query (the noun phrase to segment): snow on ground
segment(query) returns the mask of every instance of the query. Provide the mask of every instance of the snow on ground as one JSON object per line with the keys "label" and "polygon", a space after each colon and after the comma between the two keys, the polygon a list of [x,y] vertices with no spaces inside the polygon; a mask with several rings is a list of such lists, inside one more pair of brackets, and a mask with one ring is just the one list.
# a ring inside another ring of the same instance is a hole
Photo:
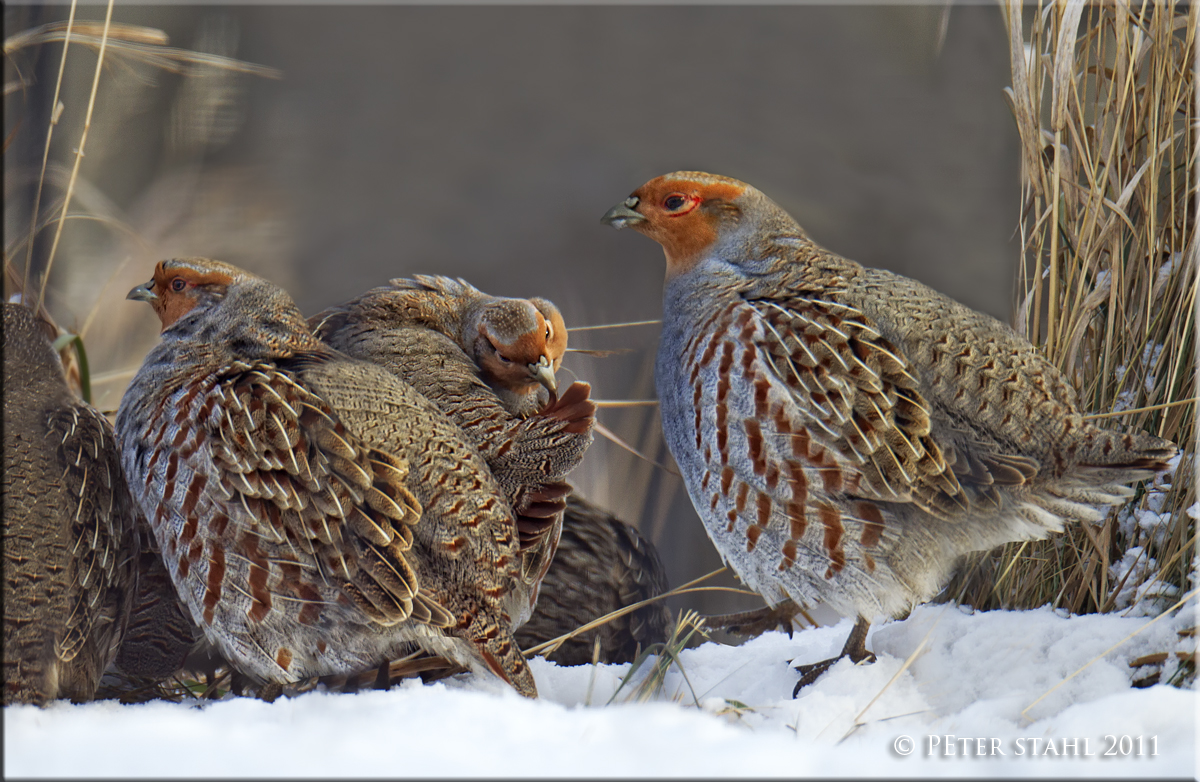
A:
{"label": "snow on ground", "polygon": [[[700,707],[674,667],[659,701],[628,703],[629,686],[608,703],[629,665],[560,667],[540,659],[532,661],[541,699],[527,701],[500,684],[466,675],[427,686],[411,681],[387,691],[341,694],[314,692],[269,704],[243,697],[196,705],[159,702],[132,706],[109,702],[9,707],[4,712],[5,776],[726,776],[1050,776],[1193,777],[1196,773],[1196,692],[1164,685],[1132,689],[1129,660],[1154,652],[1194,651],[1196,643],[1176,631],[1196,625],[1194,610],[1165,617],[1085,669],[1085,665],[1151,620],[1113,615],[1066,616],[1050,610],[974,613],[955,606],[919,606],[907,620],[878,624],[867,641],[879,662],[857,667],[844,659],[793,701],[790,693],[797,678],[789,663],[817,662],[838,652],[852,623],[787,634],[771,632],[737,647],[709,643],[682,653],[681,660]],[[1059,687],[1030,708],[1026,720],[1021,711],[1055,686]],[[924,644],[906,671],[905,661]]]}

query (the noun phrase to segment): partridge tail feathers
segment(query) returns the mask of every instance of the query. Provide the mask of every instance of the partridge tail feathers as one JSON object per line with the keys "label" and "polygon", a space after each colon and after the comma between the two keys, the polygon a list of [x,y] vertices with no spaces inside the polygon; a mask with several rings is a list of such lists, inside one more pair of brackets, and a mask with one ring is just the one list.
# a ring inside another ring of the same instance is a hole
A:
{"label": "partridge tail feathers", "polygon": [[526,697],[537,698],[537,688],[527,662],[506,622],[497,622],[485,612],[476,612],[466,630],[467,637],[473,645],[476,656],[493,673]]}

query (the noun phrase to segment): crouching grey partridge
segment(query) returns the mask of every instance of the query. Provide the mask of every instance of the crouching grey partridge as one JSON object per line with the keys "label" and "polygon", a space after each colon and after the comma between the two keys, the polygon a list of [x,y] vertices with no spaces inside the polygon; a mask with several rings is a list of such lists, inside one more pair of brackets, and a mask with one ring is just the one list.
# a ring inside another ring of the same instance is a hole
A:
{"label": "crouching grey partridge", "polygon": [[344,356],[315,338],[289,296],[275,285],[227,264],[201,258],[159,262],[151,281],[130,291],[129,297],[150,302],[162,322],[162,341],[149,353],[122,400],[116,422],[131,491],[148,518],[179,596],[204,635],[235,668],[259,681],[284,685],[315,676],[358,673],[395,657],[414,644],[481,674],[493,673],[527,696],[537,695],[533,678],[511,635],[512,616],[522,611],[517,530],[510,508],[472,444],[433,404],[383,368]]}
{"label": "crouching grey partridge", "polygon": [[[420,274],[411,279],[399,278],[309,319],[315,333],[337,349],[388,368],[430,398],[476,442],[500,484],[518,508],[530,509],[533,496],[541,516],[564,507],[561,535],[544,535],[547,542],[557,539],[557,554],[542,544],[533,549],[540,554],[554,554],[547,571],[543,555],[530,570],[538,575],[541,589],[532,617],[517,633],[518,643],[525,649],[562,635],[602,615],[662,593],[667,588],[664,571],[653,545],[630,526],[574,494],[564,501],[560,497],[571,488],[559,480],[578,464],[590,439],[595,407],[587,398],[587,384],[575,383],[558,399],[554,373],[560,366],[567,344],[567,332],[560,311],[545,298],[519,299],[489,296],[462,280]],[[565,665],[591,662],[594,639],[599,636],[601,662],[631,662],[637,649],[665,639],[670,616],[664,603],[642,608],[565,644],[548,657]],[[523,544],[541,540],[537,518],[518,517]]]}
{"label": "crouching grey partridge", "polygon": [[[902,612],[939,591],[960,555],[1014,541],[1045,537],[1069,522],[1098,520],[1133,493],[1127,485],[1163,469],[1176,447],[1150,434],[1108,431],[1081,417],[1070,383],[1032,345],[992,317],[971,310],[913,280],[846,260],[816,245],[787,213],[755,188],[737,180],[699,172],[676,172],[649,181],[607,213],[602,222],[639,231],[663,245],[667,264],[662,335],[657,359],[656,383],[666,438],[685,480],[689,495],[717,549],[743,580],[771,603],[821,601],[859,619],[843,654],[861,661],[869,618]],[[801,685],[816,678],[832,661],[805,670]]]}
{"label": "crouching grey partridge", "polygon": [[[309,319],[315,334],[340,352],[384,367],[435,403],[475,444],[517,515],[524,585],[531,610],[558,541],[565,499],[572,489],[562,479],[580,462],[592,438],[595,409],[586,383],[573,383],[559,398],[555,376],[566,348],[567,332],[560,311],[548,300],[489,296],[462,280],[418,274],[413,280],[398,278]],[[527,612],[513,618],[518,626],[530,616]]]}
{"label": "crouching grey partridge", "polygon": [[4,303],[4,465],[3,494],[4,618],[4,703],[45,703],[60,697],[82,702],[94,697],[101,674],[115,656],[125,630],[135,587],[134,561],[138,551],[134,509],[122,473],[118,447],[109,422],[96,410],[76,398],[66,383],[61,364],[40,321],[22,304]]}

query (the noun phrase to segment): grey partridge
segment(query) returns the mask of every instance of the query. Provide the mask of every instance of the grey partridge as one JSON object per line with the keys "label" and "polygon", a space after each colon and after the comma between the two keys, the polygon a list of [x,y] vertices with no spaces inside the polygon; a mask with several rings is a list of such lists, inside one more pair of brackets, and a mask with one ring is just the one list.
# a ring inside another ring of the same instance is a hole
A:
{"label": "grey partridge", "polygon": [[152,531],[146,525],[142,531],[140,553],[137,559],[137,587],[127,629],[115,660],[116,669],[139,686],[158,683],[180,673],[189,654],[202,642],[203,636],[192,620],[185,606],[180,602],[177,592],[164,563]]}
{"label": "grey partridge", "polygon": [[128,297],[150,302],[162,322],[161,341],[147,356],[121,402],[116,425],[134,499],[146,513],[179,596],[204,635],[236,669],[258,681],[281,686],[316,676],[358,673],[398,656],[413,644],[481,674],[493,673],[527,696],[537,695],[533,678],[511,635],[512,616],[522,610],[517,532],[512,512],[473,445],[432,403],[383,368],[345,356],[315,338],[290,297],[277,286],[230,265],[205,259],[160,261],[150,282],[133,289]]}
{"label": "grey partridge", "polygon": [[[568,337],[559,309],[545,299],[504,298],[488,295],[462,280],[418,274],[413,280],[398,278],[309,319],[315,334],[339,351],[386,368],[439,406],[475,444],[517,514],[526,587],[530,609],[537,600],[537,589],[553,557],[567,495],[571,489],[562,479],[580,462],[591,440],[595,409],[586,383],[574,383],[558,398],[554,373],[561,364]],[[514,619],[518,625],[528,619],[527,613]]]}
{"label": "grey partridge", "polygon": [[[1108,507],[1133,496],[1127,484],[1154,475],[1176,451],[1172,443],[1145,433],[1107,431],[1082,418],[1068,380],[1028,342],[992,317],[975,312],[911,279],[841,258],[815,244],[787,213],[758,190],[738,180],[699,172],[676,172],[648,181],[601,219],[616,228],[630,227],[662,244],[667,262],[662,335],[656,364],[656,383],[666,437],[696,509],[716,547],[741,578],[769,602],[822,600],[859,620],[843,653],[858,661],[869,656],[863,645],[870,617],[897,614],[937,593],[960,555],[1014,541],[1045,537],[1069,522],[1100,520]],[[829,661],[806,671],[801,684],[814,679]]]}
{"label": "grey partridge", "polygon": [[[611,612],[660,595],[667,590],[666,574],[655,547],[637,529],[574,493],[568,499],[557,553],[542,583],[541,595],[531,619],[516,632],[517,643],[525,650],[558,637]],[[640,649],[667,640],[672,615],[662,600],[617,618],[596,629],[570,639],[545,657],[561,665],[579,665],[593,662],[595,643],[599,638],[599,663],[631,663]]]}
{"label": "grey partridge", "polygon": [[4,303],[4,472],[3,487],[4,623],[4,703],[45,703],[60,697],[82,702],[94,697],[101,674],[115,656],[124,633],[136,584],[134,562],[138,549],[134,509],[122,474],[119,450],[109,422],[99,412],[76,398],[66,383],[61,364],[40,321],[22,304]]}

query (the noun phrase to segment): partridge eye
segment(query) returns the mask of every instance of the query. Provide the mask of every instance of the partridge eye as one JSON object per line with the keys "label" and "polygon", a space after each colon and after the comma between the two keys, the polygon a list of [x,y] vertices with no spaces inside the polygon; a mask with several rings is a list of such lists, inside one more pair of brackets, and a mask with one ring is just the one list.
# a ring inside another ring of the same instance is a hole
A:
{"label": "partridge eye", "polygon": [[685,196],[678,194],[671,194],[663,202],[666,209],[673,211],[678,209],[684,205],[688,200]]}
{"label": "partridge eye", "polygon": [[186,286],[186,282],[181,278],[175,278],[171,283],[171,290],[175,292],[182,292]]}
{"label": "partridge eye", "polygon": [[497,351],[496,356],[502,364],[508,364],[512,363],[511,360],[506,357]]}

